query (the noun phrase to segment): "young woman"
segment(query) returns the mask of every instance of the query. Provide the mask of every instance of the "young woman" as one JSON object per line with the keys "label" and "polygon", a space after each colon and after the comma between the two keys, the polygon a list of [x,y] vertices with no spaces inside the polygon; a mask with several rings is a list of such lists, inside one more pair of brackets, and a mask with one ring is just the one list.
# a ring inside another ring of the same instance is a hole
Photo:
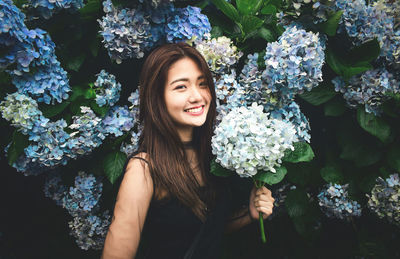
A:
{"label": "young woman", "polygon": [[228,186],[223,178],[216,177],[209,173],[212,156],[211,149],[211,140],[216,112],[216,96],[212,76],[205,60],[197,50],[184,43],[163,45],[152,52],[143,65],[140,81],[140,120],[143,128],[139,143],[139,151],[128,159],[117,198],[112,221],[105,242],[102,259],[123,258],[134,258],[137,253],[139,245],[146,241],[145,258],[219,258],[219,242],[224,232],[229,232],[243,227],[259,217],[261,211],[266,219],[272,212],[274,200],[268,188],[253,189],[250,194],[249,206],[236,213],[231,213],[231,198]]}

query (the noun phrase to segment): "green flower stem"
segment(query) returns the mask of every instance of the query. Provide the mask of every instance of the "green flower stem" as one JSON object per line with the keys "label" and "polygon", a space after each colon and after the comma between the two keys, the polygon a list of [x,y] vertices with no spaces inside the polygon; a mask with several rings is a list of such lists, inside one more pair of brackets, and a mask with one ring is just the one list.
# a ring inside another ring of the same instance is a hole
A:
{"label": "green flower stem", "polygon": [[[262,212],[259,212],[259,216],[260,230],[261,238],[263,243],[266,243],[266,239],[264,229],[263,219]],[[255,180],[254,179],[255,186],[258,188],[260,188],[264,185],[263,182]]]}

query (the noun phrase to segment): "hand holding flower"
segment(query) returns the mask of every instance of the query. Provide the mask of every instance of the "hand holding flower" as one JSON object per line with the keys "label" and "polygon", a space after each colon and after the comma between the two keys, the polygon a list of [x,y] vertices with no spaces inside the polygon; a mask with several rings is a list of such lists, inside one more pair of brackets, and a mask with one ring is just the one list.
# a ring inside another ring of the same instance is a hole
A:
{"label": "hand holding flower", "polygon": [[263,219],[265,219],[271,215],[273,211],[274,203],[275,199],[272,196],[272,194],[270,190],[264,186],[258,188],[254,185],[252,190],[251,190],[249,202],[249,213],[252,219],[254,220],[258,220],[261,211]]}

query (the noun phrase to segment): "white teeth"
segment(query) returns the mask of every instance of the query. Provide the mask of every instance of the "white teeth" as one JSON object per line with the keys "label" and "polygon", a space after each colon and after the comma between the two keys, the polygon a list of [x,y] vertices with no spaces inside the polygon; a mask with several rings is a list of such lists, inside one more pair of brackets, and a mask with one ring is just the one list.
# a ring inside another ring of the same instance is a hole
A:
{"label": "white teeth", "polygon": [[193,109],[189,109],[185,111],[187,112],[193,113],[200,112],[201,111],[203,107],[201,105],[201,107]]}

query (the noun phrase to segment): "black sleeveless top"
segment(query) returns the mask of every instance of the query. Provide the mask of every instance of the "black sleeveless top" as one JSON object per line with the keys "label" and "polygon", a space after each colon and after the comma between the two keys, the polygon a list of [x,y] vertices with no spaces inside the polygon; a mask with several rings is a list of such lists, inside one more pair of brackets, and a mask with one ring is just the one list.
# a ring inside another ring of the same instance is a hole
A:
{"label": "black sleeveless top", "polygon": [[[137,259],[178,259],[182,258],[189,259],[206,259],[220,258],[221,246],[221,242],[226,221],[231,211],[231,195],[227,184],[221,177],[212,176],[218,183],[217,197],[215,208],[208,208],[206,220],[204,223],[193,213],[191,209],[182,204],[177,198],[173,196],[157,200],[153,197],[148,210],[141,237]],[[205,188],[201,186],[200,195],[202,200],[204,200]],[[133,157],[133,154],[128,160]]]}

